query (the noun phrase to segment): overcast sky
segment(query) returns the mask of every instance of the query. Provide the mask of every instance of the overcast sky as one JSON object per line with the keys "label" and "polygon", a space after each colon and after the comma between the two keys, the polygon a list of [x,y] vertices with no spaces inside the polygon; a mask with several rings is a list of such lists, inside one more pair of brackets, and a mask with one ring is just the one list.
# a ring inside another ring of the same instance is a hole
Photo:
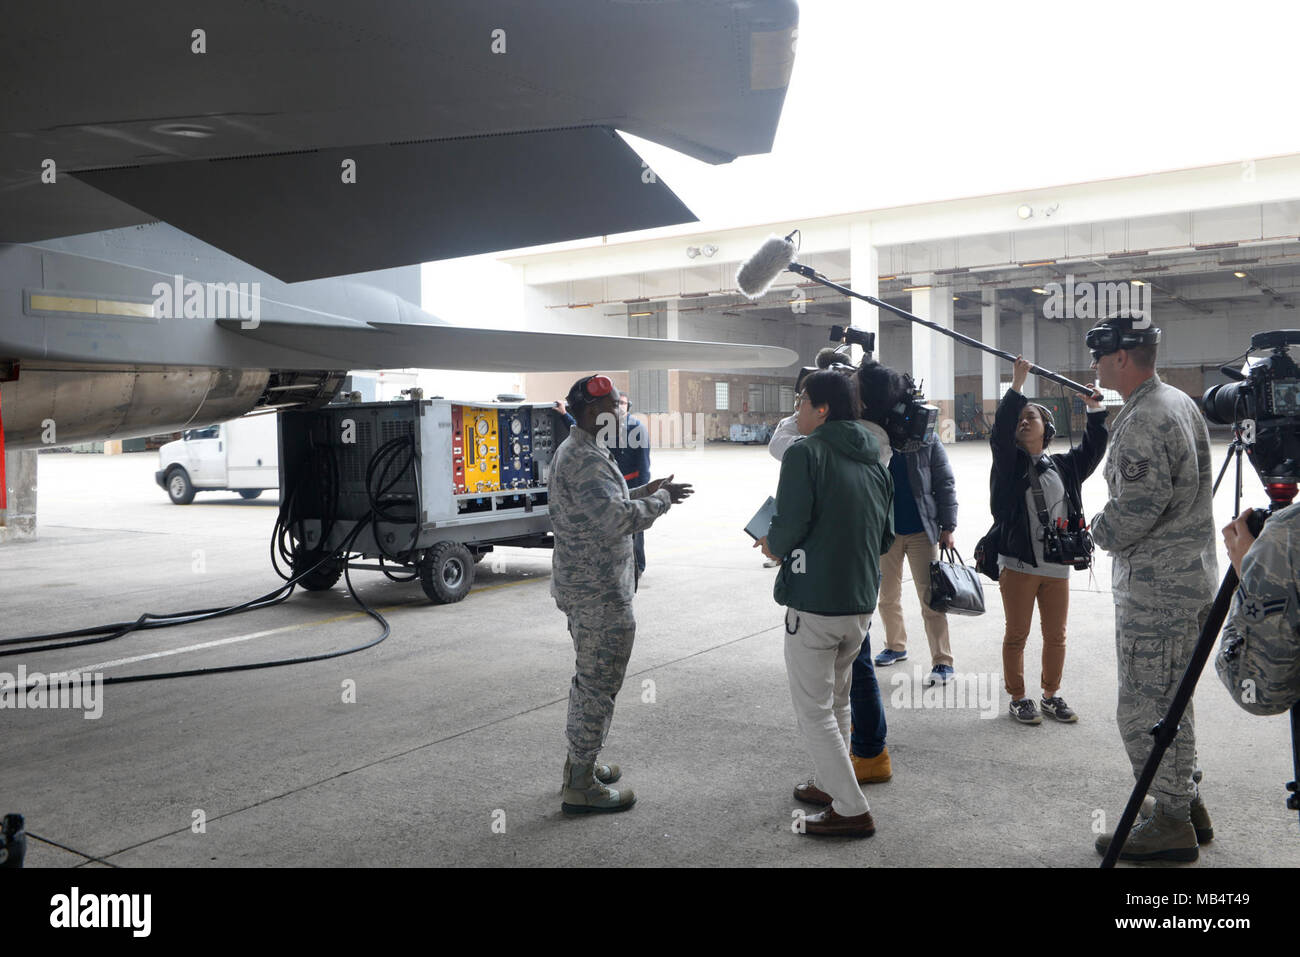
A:
{"label": "overcast sky", "polygon": [[640,139],[632,141],[658,175],[710,227],[736,226],[1094,180],[1300,152],[1300,59],[1294,54],[1300,35],[1300,3],[1137,0],[1063,3],[994,0],[990,3],[858,0],[803,0],[795,65],[773,151],[714,168]]}
{"label": "overcast sky", "polygon": [[[1017,0],[885,3],[880,0],[803,0],[795,65],[773,151],[713,167],[649,142],[627,137],[659,176],[700,218],[702,223],[621,236],[626,239],[763,223],[795,224],[809,217],[1300,153],[1300,57],[1300,2],[1134,0],[1075,3]],[[498,325],[485,311],[482,290],[510,277],[492,256],[425,265],[425,309],[454,321],[477,325]]]}

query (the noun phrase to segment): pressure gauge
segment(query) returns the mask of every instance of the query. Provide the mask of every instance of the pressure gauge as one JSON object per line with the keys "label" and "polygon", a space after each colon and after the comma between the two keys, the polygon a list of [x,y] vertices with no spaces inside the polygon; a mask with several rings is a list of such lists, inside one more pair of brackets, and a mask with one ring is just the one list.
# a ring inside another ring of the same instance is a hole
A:
{"label": "pressure gauge", "polygon": [[521,461],[518,457],[513,460],[513,469],[517,471],[521,469]]}
{"label": "pressure gauge", "polygon": [[519,435],[522,430],[522,422],[517,418],[511,420],[510,428],[513,435]]}
{"label": "pressure gauge", "polygon": [[488,434],[489,428],[489,424],[485,418],[481,418],[477,421],[476,428],[479,434],[484,436]]}
{"label": "pressure gauge", "polygon": [[517,440],[512,443],[512,450],[515,456],[520,456],[522,448],[520,441]]}
{"label": "pressure gauge", "polygon": [[486,457],[488,453],[488,447],[486,443],[479,443],[479,453],[481,457]]}

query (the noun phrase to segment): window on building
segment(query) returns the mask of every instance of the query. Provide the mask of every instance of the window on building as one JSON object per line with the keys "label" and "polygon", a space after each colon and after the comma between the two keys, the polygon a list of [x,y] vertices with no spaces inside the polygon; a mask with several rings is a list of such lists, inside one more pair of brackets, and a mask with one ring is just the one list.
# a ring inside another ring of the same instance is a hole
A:
{"label": "window on building", "polygon": [[787,413],[794,411],[794,405],[795,391],[793,386],[786,386],[782,385],[780,388],[780,407],[779,411]]}
{"label": "window on building", "polygon": [[768,411],[765,405],[763,388],[762,384],[751,384],[748,388],[748,408],[751,413],[763,413]]}
{"label": "window on building", "polygon": [[729,397],[729,383],[724,381],[715,382],[715,411],[728,411],[730,406]]}

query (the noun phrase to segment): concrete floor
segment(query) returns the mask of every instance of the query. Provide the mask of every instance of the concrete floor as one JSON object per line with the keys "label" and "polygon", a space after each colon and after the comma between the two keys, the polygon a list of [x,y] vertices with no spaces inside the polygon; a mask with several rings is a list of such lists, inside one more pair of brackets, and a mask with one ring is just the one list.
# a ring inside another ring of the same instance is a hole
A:
{"label": "concrete floor", "polygon": [[[1062,693],[1082,717],[1077,725],[1019,726],[1008,719],[1000,686],[1002,617],[997,589],[986,582],[988,615],[950,619],[957,671],[999,683],[994,718],[982,719],[979,708],[925,707],[916,670],[930,667],[918,604],[904,586],[912,660],[882,671],[895,779],[867,790],[879,831],[868,841],[821,840],[792,834],[792,786],[810,771],[792,715],[782,656],[781,614],[771,597],[772,576],[740,528],[775,486],[778,466],[762,447],[714,447],[654,454],[655,473],[693,482],[699,491],[647,533],[649,569],[636,603],[638,638],[605,756],[621,764],[640,801],[629,813],[586,820],[561,816],[558,795],[572,646],[548,591],[550,553],[506,548],[480,566],[473,593],[459,605],[431,607],[416,584],[394,584],[369,571],[354,576],[362,596],[388,616],[394,634],[376,649],[337,660],[245,674],[109,687],[99,721],[72,711],[5,711],[0,739],[0,812],[23,812],[32,832],[72,850],[31,841],[28,866],[70,866],[98,858],[121,866],[622,865],[887,865],[1096,866],[1092,827],[1117,821],[1133,779],[1115,727],[1115,665],[1108,560],[1072,581],[1069,658]],[[231,493],[201,494],[191,507],[174,507],[152,480],[157,455],[41,455],[39,541],[0,548],[5,637],[74,628],[156,612],[232,604],[275,587],[267,553],[276,497],[246,503]],[[1296,818],[1282,804],[1292,774],[1287,719],[1253,717],[1234,705],[1210,668],[1195,697],[1199,748],[1217,839],[1203,850],[1199,867],[1300,865]],[[216,665],[346,648],[378,633],[340,587],[260,612],[53,653],[0,659],[0,672],[65,670],[151,654],[163,656],[102,668],[109,675]],[[958,545],[967,560],[987,524],[987,447],[950,445],[962,501]],[[1102,504],[1106,491],[1099,473],[1084,487],[1090,513]],[[1231,511],[1230,481],[1218,500],[1220,525]],[[1031,685],[1041,644],[1036,634],[1029,643]],[[1264,499],[1254,479],[1247,477],[1247,505]],[[233,638],[240,641],[174,653],[178,649]],[[342,701],[347,681],[355,682],[356,703]]]}

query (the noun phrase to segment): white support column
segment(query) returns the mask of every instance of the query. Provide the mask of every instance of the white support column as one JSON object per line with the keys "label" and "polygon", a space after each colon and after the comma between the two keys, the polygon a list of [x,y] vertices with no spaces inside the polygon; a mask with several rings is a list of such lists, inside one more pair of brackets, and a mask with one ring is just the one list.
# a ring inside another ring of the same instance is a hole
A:
{"label": "white support column", "polygon": [[[871,223],[867,221],[853,222],[850,227],[850,289],[878,298],[879,292],[879,270],[877,249],[872,243]],[[856,327],[877,335],[876,359],[881,359],[881,343],[879,337],[879,309],[858,299],[850,299],[850,323]],[[855,346],[852,354],[855,361],[861,358],[861,350]]]}
{"label": "white support column", "polygon": [[680,339],[678,310],[679,302],[675,299],[670,299],[665,304],[665,315],[666,319],[665,338],[669,340],[675,340]]}
{"label": "white support column", "polygon": [[[943,422],[952,418],[955,390],[954,339],[920,324],[913,324],[912,333],[913,378],[924,388],[927,398],[940,408],[940,431],[944,432]],[[912,294],[911,311],[917,316],[931,321],[951,330],[953,326],[953,306],[951,292],[947,288],[916,290]],[[919,276],[913,276],[914,282],[924,282]]]}
{"label": "white support column", "polygon": [[[1032,363],[1037,363],[1036,321],[1038,317],[1038,307],[1037,303],[1024,309],[1021,315],[1021,354]],[[1039,384],[1035,375],[1029,375],[1023,390],[1026,396],[1037,397]]]}
{"label": "white support column", "polygon": [[[987,345],[994,348],[1002,348],[999,342],[1000,325],[997,300],[998,296],[997,290],[991,290],[984,295],[982,304],[981,319],[982,323],[981,340]],[[982,398],[986,404],[991,401],[995,403],[1000,399],[1000,368],[1005,365],[1005,361],[985,351],[982,355]]]}

